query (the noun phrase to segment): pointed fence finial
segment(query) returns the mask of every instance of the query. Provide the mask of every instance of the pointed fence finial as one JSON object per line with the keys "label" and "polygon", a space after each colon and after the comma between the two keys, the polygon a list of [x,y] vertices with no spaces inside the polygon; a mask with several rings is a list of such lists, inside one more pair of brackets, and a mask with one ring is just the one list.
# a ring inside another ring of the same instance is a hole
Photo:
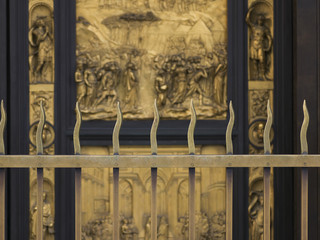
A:
{"label": "pointed fence finial", "polygon": [[194,155],[195,153],[195,149],[194,134],[196,123],[196,112],[194,106],[192,98],[191,100],[190,107],[191,115],[191,119],[188,130],[188,142],[189,154]]}
{"label": "pointed fence finial", "polygon": [[267,108],[267,120],[264,131],[264,153],[267,154],[271,154],[271,150],[270,135],[272,125],[273,117],[270,105],[270,101],[268,99]]}
{"label": "pointed fence finial", "polygon": [[74,129],[73,135],[74,153],[76,155],[80,155],[81,153],[80,136],[80,130],[82,119],[82,117],[80,109],[79,102],[77,102],[76,105],[76,123]]}
{"label": "pointed fence finial", "polygon": [[113,139],[112,137],[113,143],[113,154],[115,155],[119,155],[120,146],[119,141],[119,135],[122,123],[122,114],[120,106],[120,102],[118,100],[117,105],[117,119],[113,132]]}
{"label": "pointed fence finial", "polygon": [[309,113],[307,107],[306,101],[305,99],[303,103],[303,107],[304,119],[301,128],[300,134],[301,152],[303,154],[308,154],[308,147],[307,136],[307,132],[309,124]]}
{"label": "pointed fence finial", "polygon": [[230,117],[226,132],[226,150],[227,154],[233,154],[233,147],[232,136],[232,132],[234,124],[235,119],[233,107],[232,102],[231,100],[229,104],[229,109]]}
{"label": "pointed fence finial", "polygon": [[40,121],[39,121],[36,133],[36,143],[37,153],[38,155],[42,155],[43,153],[43,140],[42,136],[44,127],[46,120],[45,112],[44,109],[43,105],[43,101],[41,101],[40,104]]}
{"label": "pointed fence finial", "polygon": [[4,108],[4,103],[2,99],[1,101],[1,113],[0,130],[0,155],[5,154],[4,136],[4,132],[6,123],[6,118],[7,118],[5,109]]}
{"label": "pointed fence finial", "polygon": [[155,98],[154,103],[154,119],[151,130],[150,135],[151,151],[152,155],[157,155],[157,131],[160,119],[160,118],[157,106],[157,101]]}

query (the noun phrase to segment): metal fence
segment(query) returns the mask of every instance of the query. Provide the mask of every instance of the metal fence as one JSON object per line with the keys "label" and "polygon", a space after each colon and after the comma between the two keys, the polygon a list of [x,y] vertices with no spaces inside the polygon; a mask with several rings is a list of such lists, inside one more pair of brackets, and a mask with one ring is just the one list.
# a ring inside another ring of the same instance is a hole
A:
{"label": "metal fence", "polygon": [[272,114],[269,102],[267,107],[268,117],[264,132],[264,155],[233,155],[232,132],[235,119],[231,101],[229,106],[230,118],[226,133],[226,155],[195,155],[194,131],[196,123],[196,114],[195,109],[191,100],[191,119],[188,131],[188,141],[189,155],[157,155],[157,130],[160,119],[156,104],[154,102],[154,120],[150,134],[151,152],[149,156],[144,155],[120,156],[119,134],[122,122],[122,115],[119,102],[117,106],[117,119],[113,133],[113,156],[103,156],[81,155],[79,134],[81,123],[81,114],[78,102],[76,106],[77,121],[75,125],[73,137],[74,143],[74,155],[61,156],[43,155],[42,133],[45,122],[45,114],[42,103],[40,104],[41,114],[36,136],[37,156],[27,155],[5,155],[4,140],[3,136],[6,122],[6,113],[1,101],[0,141],[0,240],[5,240],[5,168],[37,168],[37,240],[43,240],[42,222],[43,188],[43,168],[75,168],[75,240],[81,240],[81,168],[113,168],[113,240],[119,240],[119,168],[151,168],[151,240],[157,240],[157,168],[189,168],[189,240],[195,240],[195,168],[226,168],[226,240],[233,240],[233,168],[241,168],[260,167],[264,168],[264,240],[270,240],[270,168],[275,167],[283,168],[290,167],[301,167],[301,240],[308,240],[308,167],[320,167],[320,155],[308,155],[307,133],[309,116],[305,101],[303,105],[304,119],[300,132],[301,148],[302,155],[271,155],[270,139],[269,137],[272,124]]}

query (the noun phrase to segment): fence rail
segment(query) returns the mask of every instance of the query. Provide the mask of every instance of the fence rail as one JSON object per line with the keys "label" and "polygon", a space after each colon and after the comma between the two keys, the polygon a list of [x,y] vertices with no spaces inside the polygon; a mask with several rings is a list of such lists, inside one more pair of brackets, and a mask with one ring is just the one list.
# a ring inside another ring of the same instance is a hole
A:
{"label": "fence rail", "polygon": [[320,155],[308,155],[307,132],[309,121],[309,116],[305,101],[303,107],[305,117],[301,129],[301,155],[272,155],[269,138],[272,122],[272,113],[268,101],[268,117],[264,133],[264,155],[233,155],[232,132],[235,119],[231,101],[229,106],[230,118],[226,133],[226,155],[195,155],[194,131],[196,123],[196,114],[195,109],[191,100],[191,119],[188,131],[188,139],[189,155],[157,155],[157,130],[160,119],[156,104],[154,108],[154,120],[150,134],[151,150],[150,155],[132,155],[120,156],[119,136],[122,120],[122,115],[119,102],[117,109],[118,115],[113,134],[113,156],[81,155],[80,138],[81,115],[78,102],[76,106],[77,120],[74,130],[74,149],[75,155],[43,155],[42,133],[45,120],[45,113],[41,102],[41,115],[36,137],[37,155],[5,155],[4,148],[3,134],[5,126],[6,115],[2,101],[1,103],[0,142],[0,240],[5,240],[5,168],[37,168],[37,180],[38,184],[37,197],[38,218],[37,225],[37,240],[42,240],[42,216],[43,168],[75,168],[75,240],[81,240],[81,168],[113,168],[113,240],[119,240],[119,168],[150,168],[151,180],[151,240],[157,240],[157,168],[189,168],[189,240],[195,240],[195,168],[226,168],[226,240],[233,240],[233,174],[234,168],[241,168],[260,167],[264,168],[264,240],[271,240],[270,227],[270,167],[288,167],[301,168],[301,240],[308,240],[308,167],[320,167]]}

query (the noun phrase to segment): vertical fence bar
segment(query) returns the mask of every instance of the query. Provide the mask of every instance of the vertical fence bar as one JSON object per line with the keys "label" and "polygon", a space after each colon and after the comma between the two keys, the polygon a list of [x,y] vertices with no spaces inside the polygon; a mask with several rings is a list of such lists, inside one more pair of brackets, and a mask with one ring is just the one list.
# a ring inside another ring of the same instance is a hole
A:
{"label": "vertical fence bar", "polygon": [[37,236],[37,240],[43,240],[43,168],[38,168],[37,171],[37,187],[38,185],[37,192]]}
{"label": "vertical fence bar", "polygon": [[270,232],[270,220],[271,222],[270,215],[270,174],[270,169],[269,167],[265,167],[264,170],[264,240],[269,240],[271,239]]}
{"label": "vertical fence bar", "polygon": [[81,240],[81,168],[76,168],[75,171],[75,240]]}
{"label": "vertical fence bar", "polygon": [[[114,211],[113,220],[113,240],[119,240],[120,236],[119,212],[119,168],[115,167],[114,169],[113,167],[113,213]],[[120,106],[120,104],[118,101],[117,106],[117,120],[114,128],[112,140],[113,140],[113,154],[115,155],[119,155],[120,146],[119,141],[119,136],[120,130],[122,123],[122,114]],[[119,163],[115,163],[116,166]]]}
{"label": "vertical fence bar", "polygon": [[[189,240],[195,240],[195,168],[190,166],[189,171]],[[193,100],[191,100],[190,110],[191,112],[191,119],[188,130],[188,144],[189,152],[190,156],[195,154],[195,150],[194,133],[196,122],[196,112],[193,104]]]}
{"label": "vertical fence bar", "polygon": [[[157,238],[157,168],[151,168],[151,240],[156,240]],[[159,123],[159,113],[157,107],[157,102],[155,99],[154,104],[154,119],[151,130],[150,134],[151,152],[152,155],[157,155],[157,131]]]}
{"label": "vertical fence bar", "polygon": [[119,221],[119,168],[113,168],[113,213],[114,211],[113,220],[113,239],[115,240],[119,240],[120,234],[119,230],[120,226]]}
{"label": "vertical fence bar", "polygon": [[307,240],[308,238],[308,168],[302,168],[301,171],[301,240]]}
{"label": "vertical fence bar", "polygon": [[[271,239],[271,235],[270,222],[271,221],[270,216],[270,210],[271,212],[270,203],[270,167],[265,167],[263,171],[264,179],[264,231],[264,240],[269,240]],[[267,122],[264,131],[264,153],[267,155],[271,154],[270,134],[272,125],[272,112],[270,107],[270,103],[268,100],[267,109],[268,116],[267,118]]]}
{"label": "vertical fence bar", "polygon": [[[0,240],[5,240],[5,197],[6,199],[5,193],[6,181],[5,183],[6,176],[6,172],[4,168],[0,168]],[[1,112],[0,131],[0,155],[4,155],[5,154],[4,135],[4,131],[6,123],[6,113],[4,107],[4,103],[2,99],[1,104]]]}
{"label": "vertical fence bar", "polygon": [[[81,168],[76,168],[75,171],[75,240],[81,240]],[[73,136],[74,150],[74,154],[76,155],[80,155],[81,153],[80,137],[81,117],[81,113],[78,101],[76,104],[76,123],[74,129]]]}
{"label": "vertical fence bar", "polygon": [[[226,240],[232,240],[233,236],[233,168],[228,167],[226,170]],[[232,104],[231,100],[229,106],[230,117],[226,132],[226,153],[229,155],[233,154],[232,132],[232,131],[234,124],[234,113]]]}
{"label": "vertical fence bar", "polygon": [[[308,168],[301,168],[301,240],[307,240],[308,238]],[[301,153],[304,155],[308,154],[307,132],[309,123],[309,115],[306,103],[306,101],[304,101],[303,106],[304,118],[300,133]]]}
{"label": "vertical fence bar", "polygon": [[157,168],[151,168],[151,180],[152,184],[151,193],[151,240],[156,240],[157,238]]}
{"label": "vertical fence bar", "polygon": [[[37,168],[37,187],[38,185],[37,192],[37,234],[36,236],[37,240],[43,240],[43,168]],[[46,120],[45,113],[43,107],[43,103],[41,100],[40,105],[40,120],[37,129],[36,135],[36,139],[37,155],[43,155],[43,140],[42,138],[43,130]]]}
{"label": "vertical fence bar", "polygon": [[0,168],[0,240],[5,240],[5,170],[4,168]]}

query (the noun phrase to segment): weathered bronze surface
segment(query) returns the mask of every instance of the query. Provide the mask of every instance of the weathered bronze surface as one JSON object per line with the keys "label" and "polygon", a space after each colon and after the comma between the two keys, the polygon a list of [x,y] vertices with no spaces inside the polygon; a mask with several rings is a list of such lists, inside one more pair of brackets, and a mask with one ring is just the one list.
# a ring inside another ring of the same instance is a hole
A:
{"label": "weathered bronze surface", "polygon": [[[150,172],[151,167],[153,171],[157,166],[158,158],[150,160],[150,169],[143,164],[141,169],[130,168],[132,167],[120,168],[119,193],[120,231],[120,239],[126,239],[123,237],[138,237],[141,239],[151,239],[151,216],[152,180]],[[188,169],[179,166],[178,168],[169,169],[157,168],[156,189],[156,199],[157,205],[156,210],[158,223],[156,227],[158,239],[187,239],[189,222],[188,217],[188,198],[189,194],[188,185]],[[196,192],[195,190],[196,230],[195,232],[198,240],[201,234],[204,236],[214,236],[218,239],[223,239],[225,228],[225,169],[201,169],[196,169],[195,180]],[[90,237],[90,229],[95,228],[112,229],[112,216],[114,213],[112,198],[113,189],[112,180],[112,169],[83,169],[82,189],[83,210],[83,225],[87,232],[87,236]],[[119,157],[121,158],[128,154],[142,154],[152,158],[157,155],[150,155],[150,148],[142,146],[131,146],[133,147],[122,146]],[[166,154],[170,153],[181,154],[188,154],[188,148],[183,146],[160,146],[158,150],[158,154]],[[214,153],[224,153],[226,148],[218,146],[210,146],[202,147],[196,146],[196,154],[201,153],[205,154]],[[83,147],[83,153],[89,154],[90,152],[100,154],[108,154],[112,153],[112,148],[96,147]],[[109,239],[106,235],[110,236],[108,232],[104,232],[103,239]],[[93,208],[95,201],[99,208]],[[217,225],[210,227],[210,223]],[[146,203],[141,206],[141,202]],[[217,238],[220,233],[221,238]]]}
{"label": "weathered bronze surface", "polygon": [[246,21],[248,25],[249,29],[249,60],[249,80],[273,80],[273,66],[272,45],[273,39],[272,35],[273,25],[273,4],[268,1],[262,0],[256,0],[251,3],[246,17]]}
{"label": "weathered bronze surface", "polygon": [[53,12],[53,2],[46,0],[30,0],[29,7],[30,20],[29,21],[29,51],[30,83],[54,83],[54,35]]}
{"label": "weathered bronze surface", "polygon": [[108,0],[90,1],[77,0],[77,66],[75,77],[77,92],[77,99],[80,104],[84,120],[102,119],[107,120],[116,119],[116,100],[120,101],[123,107],[123,114],[126,119],[153,119],[152,106],[152,100],[156,98],[158,107],[161,115],[164,119],[188,119],[190,98],[194,99],[199,119],[226,119],[227,105],[227,0],[210,1],[200,0],[189,1],[185,0],[174,1],[168,0],[143,0],[131,1],[127,0],[119,1]]}
{"label": "weathered bronze surface", "polygon": [[[37,154],[37,148],[36,137],[43,146],[42,154],[54,154],[54,142],[55,138],[54,125],[54,60],[54,37],[53,0],[29,0],[29,31],[28,35],[29,45],[29,100],[29,120],[30,124],[29,137],[30,142],[29,149],[29,154]],[[55,208],[54,199],[54,169],[43,169],[42,176],[44,178],[43,187],[46,198],[47,205],[43,202],[44,206],[49,206],[47,210],[43,209],[43,213],[50,212],[50,218],[54,219]],[[35,226],[36,226],[35,213],[40,211],[35,211],[37,199],[37,170],[31,167],[30,172],[30,239],[36,239],[37,235]],[[54,226],[47,227],[48,221],[43,217],[43,239],[54,239]],[[36,132],[41,133],[37,130],[41,115],[40,106],[41,101],[46,115],[46,119],[41,136]],[[39,197],[42,198],[42,192]]]}
{"label": "weathered bronze surface", "polygon": [[[248,84],[249,90],[248,95],[249,145],[249,154],[264,154],[264,139],[263,135],[267,120],[267,102],[270,101],[271,108],[273,108],[273,87],[274,74],[273,33],[273,0],[248,0],[248,4],[249,8],[245,19],[248,26]],[[261,239],[264,237],[263,222],[264,215],[263,211],[265,202],[263,198],[264,192],[264,171],[260,168],[254,167],[249,170],[249,207],[248,211],[249,217],[249,240]],[[266,142],[271,143],[268,151],[272,152],[273,146],[272,141],[274,137],[274,132],[272,126],[270,126],[270,140]],[[273,187],[271,187],[270,192],[271,197],[270,202],[271,209],[273,209]],[[270,176],[271,186],[273,186],[273,169],[270,169]],[[271,230],[271,240],[273,238],[272,229]]]}

